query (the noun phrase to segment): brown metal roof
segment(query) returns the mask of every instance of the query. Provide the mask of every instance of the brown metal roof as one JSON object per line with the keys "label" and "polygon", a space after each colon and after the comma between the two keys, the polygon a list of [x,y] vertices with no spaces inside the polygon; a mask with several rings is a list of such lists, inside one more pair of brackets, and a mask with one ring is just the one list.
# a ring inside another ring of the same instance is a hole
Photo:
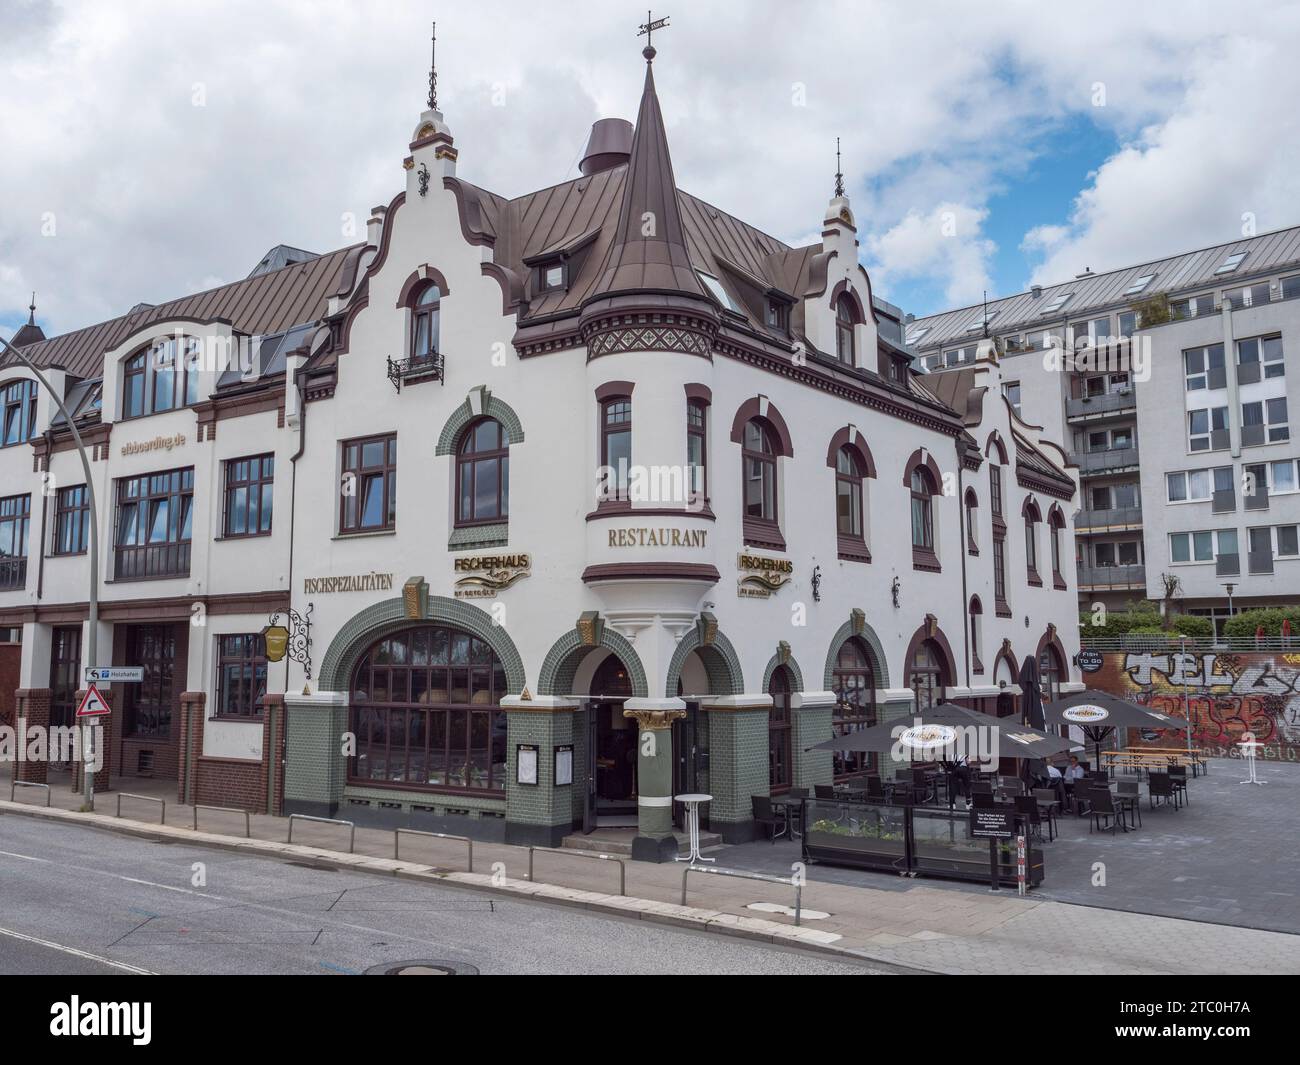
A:
{"label": "brown metal roof", "polygon": [[229,320],[236,332],[252,335],[270,335],[320,318],[325,314],[327,301],[337,288],[338,278],[346,260],[358,245],[220,287],[174,300],[26,346],[23,352],[40,366],[61,366],[71,375],[85,379],[101,376],[103,353],[118,346],[133,333],[158,321],[180,318]]}

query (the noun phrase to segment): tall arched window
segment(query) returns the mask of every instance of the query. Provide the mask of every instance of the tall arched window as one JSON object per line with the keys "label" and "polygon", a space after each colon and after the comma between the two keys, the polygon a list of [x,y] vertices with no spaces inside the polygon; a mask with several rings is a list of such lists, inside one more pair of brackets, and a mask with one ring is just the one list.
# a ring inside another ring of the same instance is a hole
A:
{"label": "tall arched window", "polygon": [[909,686],[916,695],[917,709],[922,710],[944,701],[946,686],[951,683],[942,650],[931,640],[925,640],[917,648],[909,665]]}
{"label": "tall arched window", "polygon": [[972,672],[982,674],[984,670],[982,659],[982,603],[978,596],[972,596],[968,606],[970,651],[972,663]]}
{"label": "tall arched window", "polygon": [[474,423],[465,430],[458,450],[456,470],[457,502],[456,525],[461,526],[503,521],[508,517],[509,471],[509,432],[493,418],[484,418]]}
{"label": "tall arched window", "polygon": [[864,473],[856,452],[847,445],[839,449],[836,459],[836,505],[838,534],[842,537],[860,541],[865,538],[865,528],[863,498],[863,483]]}
{"label": "tall arched window", "polygon": [[439,349],[440,329],[440,304],[441,294],[437,285],[432,283],[423,287],[418,294],[412,308],[411,345],[409,353],[413,367],[420,362],[430,362]]}
{"label": "tall arched window", "polygon": [[1060,697],[1060,686],[1066,678],[1065,668],[1056,649],[1049,643],[1043,649],[1039,656],[1040,688],[1042,696],[1045,702],[1052,702]]}
{"label": "tall arched window", "polygon": [[965,509],[967,546],[968,554],[975,556],[979,555],[978,540],[978,500],[974,490],[968,487],[965,497]]}
{"label": "tall arched window", "polygon": [[836,352],[838,360],[849,365],[856,365],[854,330],[856,323],[856,311],[853,303],[847,294],[840,296],[836,303]]}
{"label": "tall arched window", "polygon": [[630,395],[608,397],[600,405],[601,431],[601,463],[607,474],[602,489],[602,502],[628,500],[629,492],[632,437],[632,411]]}
{"label": "tall arched window", "polygon": [[688,487],[691,501],[702,502],[707,499],[707,430],[708,404],[698,399],[690,399],[687,405],[687,457],[690,480]]}
{"label": "tall arched window", "polygon": [[202,344],[196,337],[177,338],[173,336],[159,339],[123,362],[122,418],[127,419],[192,406],[199,401],[200,376],[202,357]]}
{"label": "tall arched window", "polygon": [[36,434],[37,397],[38,392],[36,382],[31,380],[15,380],[0,388],[0,414],[2,430],[0,446],[7,447],[27,442]]}
{"label": "tall arched window", "polygon": [[762,420],[756,418],[750,420],[745,426],[742,450],[744,477],[744,502],[746,518],[775,525],[777,521],[777,453],[773,444],[770,431]]}
{"label": "tall arched window", "polygon": [[792,770],[793,757],[791,707],[790,700],[792,685],[789,668],[782,665],[773,670],[768,690],[773,702],[769,714],[769,783],[771,792],[782,792],[788,790],[793,781]]}
{"label": "tall arched window", "polygon": [[1054,586],[1060,590],[1064,590],[1067,586],[1061,567],[1061,538],[1064,527],[1064,516],[1059,507],[1054,507],[1049,514],[1049,526],[1051,561]]}
{"label": "tall arched window", "polygon": [[1038,559],[1037,527],[1042,515],[1032,497],[1026,500],[1023,512],[1025,535],[1025,552],[1027,571],[1027,579],[1029,584],[1039,586],[1042,582],[1039,574]]}
{"label": "tall arched window", "polygon": [[911,523],[912,545],[915,550],[934,552],[933,508],[932,498],[936,489],[928,470],[918,465],[911,473]]}
{"label": "tall arched window", "polygon": [[[860,638],[852,637],[840,647],[832,674],[832,690],[838,695],[832,723],[835,735],[846,735],[876,725],[876,683],[873,661],[869,650]],[[872,767],[874,756],[862,752],[836,752],[833,757],[835,779],[842,779]]]}
{"label": "tall arched window", "polygon": [[356,753],[348,760],[348,779],[369,784],[426,789],[452,789],[490,793],[503,791],[506,780],[506,726],[498,703],[507,692],[505,670],[488,643],[464,631],[433,625],[409,629],[380,639],[362,656],[352,676],[349,728],[356,737]]}

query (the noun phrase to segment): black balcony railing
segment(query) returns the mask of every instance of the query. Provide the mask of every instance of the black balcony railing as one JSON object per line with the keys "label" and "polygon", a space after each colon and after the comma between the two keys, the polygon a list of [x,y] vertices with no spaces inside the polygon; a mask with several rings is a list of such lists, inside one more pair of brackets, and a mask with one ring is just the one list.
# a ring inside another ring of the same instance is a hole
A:
{"label": "black balcony railing", "polygon": [[0,558],[0,590],[12,590],[25,588],[27,569],[27,559],[24,557]]}
{"label": "black balcony railing", "polygon": [[172,577],[188,577],[190,569],[191,543],[185,542],[131,546],[120,546],[115,549],[114,579],[121,581],[162,579]]}
{"label": "black balcony railing", "polygon": [[435,352],[399,360],[387,359],[387,376],[399,394],[404,381],[435,379],[444,383],[444,358],[441,352]]}

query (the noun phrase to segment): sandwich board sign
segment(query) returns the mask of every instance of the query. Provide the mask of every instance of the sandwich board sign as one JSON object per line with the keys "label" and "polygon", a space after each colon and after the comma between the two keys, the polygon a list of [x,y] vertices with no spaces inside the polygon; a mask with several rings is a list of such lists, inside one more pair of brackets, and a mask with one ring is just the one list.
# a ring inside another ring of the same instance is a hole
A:
{"label": "sandwich board sign", "polygon": [[96,686],[92,683],[85,693],[76,711],[76,718],[79,719],[106,716],[111,713],[111,707],[107,700],[100,692]]}

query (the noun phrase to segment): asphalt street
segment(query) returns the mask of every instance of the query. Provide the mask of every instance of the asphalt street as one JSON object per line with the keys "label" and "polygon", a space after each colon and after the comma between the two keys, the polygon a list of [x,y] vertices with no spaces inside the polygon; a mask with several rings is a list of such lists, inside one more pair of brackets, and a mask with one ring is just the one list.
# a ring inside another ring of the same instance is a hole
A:
{"label": "asphalt street", "polygon": [[154,973],[159,974],[358,974],[381,964],[420,959],[472,967],[482,974],[860,974],[874,971],[869,967],[724,936],[590,914],[573,908],[511,899],[460,888],[447,888],[189,846],[137,840],[81,827],[5,815],[0,822],[0,974]]}

